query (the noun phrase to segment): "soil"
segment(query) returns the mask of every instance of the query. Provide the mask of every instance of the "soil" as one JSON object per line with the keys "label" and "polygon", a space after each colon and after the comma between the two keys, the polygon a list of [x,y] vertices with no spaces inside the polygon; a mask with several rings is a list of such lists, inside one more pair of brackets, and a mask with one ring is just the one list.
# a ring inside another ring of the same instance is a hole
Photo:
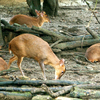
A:
{"label": "soil", "polygon": [[[70,35],[84,35],[88,34],[85,28],[85,26],[87,26],[90,20],[91,19],[90,25],[90,28],[94,31],[99,34],[100,32],[100,24],[98,24],[94,16],[91,18],[91,12],[88,8],[87,6],[80,6],[80,9],[77,9],[77,10],[70,7],[70,9],[62,7],[59,8],[58,16],[56,17],[50,17],[50,19],[51,23],[45,23],[42,27],[42,28],[47,29],[51,31],[58,32],[65,32],[69,34]],[[72,60],[74,54],[76,53],[78,54],[78,59],[82,61],[86,62],[85,58],[79,57],[80,54],[84,56],[85,52],[87,48],[79,47],[71,50],[63,50],[67,53],[66,54],[65,56],[61,56],[57,55],[60,59],[63,58],[65,59],[66,73],[62,76],[61,80],[81,81],[83,82],[88,81],[95,82],[99,82],[100,77],[100,73],[90,73],[85,71],[98,71],[100,70],[100,62],[98,62],[91,64],[87,62],[89,64],[85,65],[79,64]],[[15,6],[15,5],[6,6],[4,5],[0,5],[0,11],[1,19],[4,19],[9,22],[10,18],[17,14],[22,14],[29,15],[28,7],[26,3],[24,2],[22,2]],[[22,63],[22,68],[26,76],[37,79],[43,80],[42,73],[42,72],[38,63],[32,59],[28,58],[24,58],[23,62]],[[50,66],[46,66],[45,68],[46,74],[47,79],[50,80],[54,79],[55,72],[54,68]],[[0,53],[6,61],[8,63],[10,58],[14,55],[7,53]],[[100,21],[100,8],[99,8],[95,10],[96,15]],[[7,74],[9,75],[13,75],[20,76],[21,74],[20,70],[18,71],[13,73]],[[16,61],[11,64],[11,67],[17,67],[17,65]],[[73,54],[71,55],[66,55],[68,54]],[[98,6],[99,7],[100,7],[99,3]],[[84,71],[85,72],[82,72],[80,71]],[[77,6],[76,8],[78,8]]]}

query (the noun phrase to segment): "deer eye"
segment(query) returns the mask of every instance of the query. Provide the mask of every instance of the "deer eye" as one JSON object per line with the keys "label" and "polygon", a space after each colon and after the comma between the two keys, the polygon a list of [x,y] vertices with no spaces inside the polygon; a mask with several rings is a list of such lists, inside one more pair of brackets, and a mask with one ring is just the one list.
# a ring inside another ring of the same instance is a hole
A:
{"label": "deer eye", "polygon": [[60,72],[63,74],[64,72],[65,71]]}

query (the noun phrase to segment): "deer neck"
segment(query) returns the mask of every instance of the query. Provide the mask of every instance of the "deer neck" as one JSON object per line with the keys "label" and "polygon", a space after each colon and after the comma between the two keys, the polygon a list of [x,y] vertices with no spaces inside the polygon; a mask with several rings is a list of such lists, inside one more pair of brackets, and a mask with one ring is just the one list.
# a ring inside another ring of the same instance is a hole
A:
{"label": "deer neck", "polygon": [[49,58],[44,61],[44,65],[45,64],[49,65],[55,68],[56,70],[56,68],[59,64],[59,60],[60,61],[57,56],[56,57],[54,53],[54,56],[49,56]]}
{"label": "deer neck", "polygon": [[44,24],[44,20],[43,17],[38,17],[38,23],[40,27]]}

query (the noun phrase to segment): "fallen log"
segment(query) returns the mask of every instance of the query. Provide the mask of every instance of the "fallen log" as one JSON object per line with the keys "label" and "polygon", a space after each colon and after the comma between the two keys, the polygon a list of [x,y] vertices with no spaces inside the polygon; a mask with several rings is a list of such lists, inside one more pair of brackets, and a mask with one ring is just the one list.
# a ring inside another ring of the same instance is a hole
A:
{"label": "fallen log", "polygon": [[[91,35],[87,35],[84,37],[84,35],[78,36],[74,36],[64,35],[60,33],[59,34],[57,33],[51,32],[45,29],[39,28],[38,28],[34,26],[31,28],[20,26],[21,27],[17,26],[14,26],[13,24],[13,26],[9,24],[9,23],[4,20],[1,20],[1,23],[5,26],[2,26],[3,31],[4,30],[8,30],[13,32],[17,32],[16,35],[19,31],[21,33],[25,33],[38,34],[43,34],[55,37],[63,41],[73,41],[82,40],[83,36],[85,40],[87,39],[91,39],[93,37]],[[58,39],[54,40],[57,41],[57,40]]]}
{"label": "fallen log", "polygon": [[85,46],[89,46],[93,44],[98,43],[100,42],[100,39],[93,39],[89,40],[84,40],[83,43],[80,41],[76,41],[68,42],[60,43],[54,46],[54,48],[61,49],[61,50],[66,49],[72,49],[78,47]]}
{"label": "fallen log", "polygon": [[19,93],[21,92],[12,92],[0,91],[0,100],[31,100],[32,98],[32,94],[29,92]]}
{"label": "fallen log", "polygon": [[[26,86],[28,87],[23,86],[25,87],[21,86],[23,87],[16,87],[12,86],[14,87],[0,87],[0,91],[4,91],[15,92],[31,92],[33,94],[46,93],[46,91],[41,88],[31,87]],[[69,86],[62,86],[64,87],[58,86],[54,87],[50,87],[48,88],[54,92],[60,91],[68,87]]]}
{"label": "fallen log", "polygon": [[[14,32],[18,32],[15,34],[21,33],[19,32],[24,33],[29,32],[27,33],[33,34],[37,33],[41,35],[42,33],[42,35],[46,35],[51,36],[51,40],[50,38],[49,40],[56,43],[53,44],[53,48],[56,49],[56,48],[59,49],[63,49],[61,50],[66,49],[72,49],[77,47],[88,46],[93,45],[91,44],[98,43],[100,41],[99,36],[98,36],[94,34],[95,35],[91,34],[97,39],[92,39],[94,38],[90,35],[88,35],[84,37],[84,34],[83,36],[74,36],[64,35],[60,33],[57,33],[51,32],[47,30],[40,28],[38,28],[34,26],[31,28],[21,26],[19,27],[20,26],[8,25],[10,24],[5,21],[5,20],[1,20],[1,22],[6,26],[2,26],[2,27],[4,30],[8,30]],[[71,42],[67,42],[68,41],[73,41]],[[66,42],[64,42],[65,40]],[[8,24],[5,24],[6,23]],[[55,38],[52,38],[53,37]],[[84,38],[84,41],[83,39]],[[58,42],[55,42],[56,41]]]}
{"label": "fallen log", "polygon": [[99,99],[100,97],[100,91],[95,91],[97,90],[93,91],[95,90],[88,90],[82,89],[75,87],[73,91],[71,92],[70,93],[70,97],[74,97],[72,98],[76,97],[75,98],[88,99]]}
{"label": "fallen log", "polygon": [[49,80],[45,81],[41,80],[34,80],[36,81],[32,80],[18,80],[14,81],[10,81],[4,82],[0,82],[0,86],[14,85],[28,85],[39,86],[43,84],[45,84],[49,86],[56,85],[56,86],[59,85],[63,85],[61,86],[66,85],[71,85],[78,84],[76,85],[81,84],[86,84],[87,83],[88,84],[90,82],[85,82],[73,81],[59,80]]}
{"label": "fallen log", "polygon": [[98,83],[99,84],[95,83],[93,84],[85,84],[77,85],[78,88],[85,89],[91,89],[96,90],[100,90],[100,84]]}
{"label": "fallen log", "polygon": [[89,29],[91,28],[87,27],[86,26],[86,30],[91,34],[94,39],[100,38],[97,33],[96,33]]}

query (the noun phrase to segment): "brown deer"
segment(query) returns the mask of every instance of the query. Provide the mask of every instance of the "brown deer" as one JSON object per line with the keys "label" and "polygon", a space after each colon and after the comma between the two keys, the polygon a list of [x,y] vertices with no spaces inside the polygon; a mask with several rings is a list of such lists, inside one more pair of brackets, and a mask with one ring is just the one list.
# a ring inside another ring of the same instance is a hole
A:
{"label": "brown deer", "polygon": [[24,57],[32,58],[36,60],[39,64],[43,73],[43,76],[46,81],[46,78],[44,68],[44,64],[49,65],[50,65],[55,68],[55,79],[60,79],[61,77],[65,72],[66,71],[64,63],[64,59],[59,60],[57,56],[55,55],[47,42],[40,38],[34,35],[30,34],[23,34],[21,35],[20,35],[12,39],[9,44],[9,52],[11,52],[15,55],[11,58],[10,58],[9,62],[8,67],[10,67],[11,63],[16,60],[17,60],[17,64],[23,76],[24,76],[24,74],[21,68],[21,63]]}
{"label": "brown deer", "polygon": [[3,58],[0,57],[0,71],[2,71],[8,69],[8,66],[6,62]]}
{"label": "brown deer", "polygon": [[100,43],[97,43],[89,47],[86,51],[85,56],[88,60],[92,62],[97,61],[99,61],[100,63]]}
{"label": "brown deer", "polygon": [[36,10],[35,11],[38,17],[33,17],[21,14],[17,15],[16,15],[9,21],[9,25],[10,23],[11,25],[15,23],[17,23],[21,25],[27,24],[26,25],[31,28],[33,26],[41,27],[44,23],[45,22],[50,22],[49,18],[48,17],[44,11],[42,12],[40,12]]}

